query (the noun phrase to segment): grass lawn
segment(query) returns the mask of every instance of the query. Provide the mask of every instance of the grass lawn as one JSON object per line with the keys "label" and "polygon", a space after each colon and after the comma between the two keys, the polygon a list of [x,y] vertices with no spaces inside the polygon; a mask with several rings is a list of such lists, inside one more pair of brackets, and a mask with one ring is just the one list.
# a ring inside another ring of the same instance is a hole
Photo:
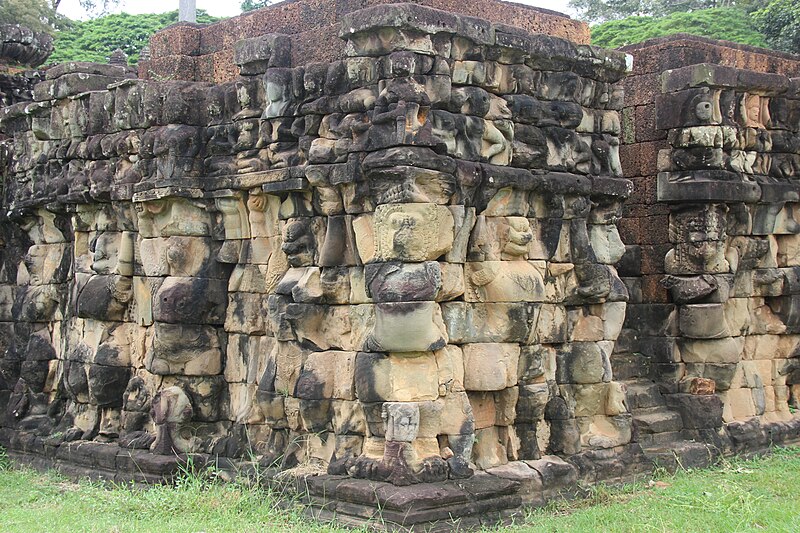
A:
{"label": "grass lawn", "polygon": [[[520,524],[499,531],[703,531],[718,532],[762,530],[800,532],[800,497],[797,492],[800,475],[800,448],[777,449],[771,456],[752,460],[733,459],[708,470],[657,475],[655,479],[618,488],[596,487],[587,501],[554,503],[544,509],[532,510]],[[54,473],[42,474],[30,470],[12,468],[0,456],[0,531],[101,531],[105,532],[154,531],[184,532],[217,531],[337,531],[333,527],[316,524],[302,517],[299,507],[284,509],[276,505],[276,495],[260,489],[193,477],[182,478],[177,487],[156,487],[146,490],[132,490],[125,487],[109,488],[86,482],[74,483]]]}

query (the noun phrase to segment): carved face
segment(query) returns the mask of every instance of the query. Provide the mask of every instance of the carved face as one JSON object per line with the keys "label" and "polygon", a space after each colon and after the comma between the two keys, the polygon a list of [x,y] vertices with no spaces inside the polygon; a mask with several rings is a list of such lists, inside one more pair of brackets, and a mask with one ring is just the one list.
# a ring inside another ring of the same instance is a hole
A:
{"label": "carved face", "polygon": [[697,119],[702,123],[706,123],[711,121],[713,117],[713,106],[711,102],[707,101],[702,101],[696,104],[694,112]]}
{"label": "carved face", "polygon": [[24,259],[24,262],[29,274],[31,285],[40,285],[48,283],[46,272],[48,272],[47,264],[49,263],[48,246],[34,245],[29,250]]}
{"label": "carved face", "polygon": [[522,217],[508,217],[508,226],[507,241],[505,246],[503,252],[513,257],[523,257],[528,251],[528,245],[534,237],[530,228],[530,224],[526,218]]}
{"label": "carved face", "polygon": [[303,221],[294,221],[286,226],[282,248],[287,257],[289,265],[293,267],[297,267],[312,264],[316,246],[314,237],[308,224]]}
{"label": "carved face", "polygon": [[724,238],[725,234],[724,221],[724,215],[720,210],[713,207],[708,207],[697,211],[689,210],[676,214],[672,222],[674,233],[679,242],[719,241]]}
{"label": "carved face", "polygon": [[268,81],[266,87],[266,92],[268,100],[272,104],[282,101],[285,97],[285,88],[279,84],[272,81]]}
{"label": "carved face", "polygon": [[130,379],[123,396],[123,409],[127,411],[132,411],[141,412],[146,410],[150,399],[150,395],[145,385],[144,380],[140,377],[137,376]]}
{"label": "carved face", "polygon": [[265,76],[264,81],[264,87],[268,104],[264,112],[264,118],[278,117],[284,115],[290,103],[292,80],[291,73],[280,69],[270,69]]}
{"label": "carved face", "polygon": [[750,95],[746,97],[745,106],[747,120],[748,124],[756,125],[760,124],[761,113],[760,104],[760,97],[756,95]]}
{"label": "carved face", "polygon": [[109,274],[114,273],[118,260],[121,234],[114,232],[104,232],[97,236],[91,248],[93,261],[92,266],[92,270],[98,274]]}
{"label": "carved face", "polygon": [[251,102],[250,94],[247,88],[244,84],[237,84],[236,92],[238,101],[240,105],[243,109],[248,107]]}
{"label": "carved face", "polygon": [[393,251],[400,257],[405,257],[410,246],[414,242],[417,229],[422,221],[418,214],[397,212],[390,215],[389,220],[390,231],[393,233],[391,239]]}
{"label": "carved face", "polygon": [[388,402],[384,404],[382,415],[385,421],[386,429],[385,437],[388,442],[411,442],[417,437],[420,420],[420,414],[418,405],[414,403]]}

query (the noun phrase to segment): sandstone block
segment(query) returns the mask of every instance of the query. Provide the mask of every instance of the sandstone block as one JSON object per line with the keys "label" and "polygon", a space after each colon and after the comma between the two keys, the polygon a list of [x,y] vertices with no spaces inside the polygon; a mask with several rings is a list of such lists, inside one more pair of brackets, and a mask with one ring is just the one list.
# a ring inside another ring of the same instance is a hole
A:
{"label": "sandstone block", "polygon": [[433,353],[426,352],[404,355],[358,352],[355,364],[355,389],[357,398],[362,402],[397,401],[416,401],[435,400],[439,395],[439,386],[436,359]]}
{"label": "sandstone block", "polygon": [[466,283],[465,300],[471,302],[540,302],[545,301],[544,275],[544,264],[538,262],[516,261],[483,261],[465,263],[465,279]]}
{"label": "sandstone block", "polygon": [[473,460],[480,469],[485,470],[494,467],[500,466],[508,462],[507,449],[501,441],[500,429],[496,426],[491,426],[486,428],[476,430],[475,435],[475,443],[473,447]]}
{"label": "sandstone block", "polygon": [[[454,222],[452,213],[446,207],[433,204],[384,204],[376,208],[374,220],[375,250],[375,258],[382,261],[399,260],[409,262],[431,261],[448,252],[452,247],[454,236]],[[359,244],[359,253],[364,257]]]}
{"label": "sandstone block", "polygon": [[590,384],[611,381],[611,372],[609,354],[605,353],[597,343],[575,343],[563,346],[557,353],[556,379],[560,383]]}
{"label": "sandstone block", "polygon": [[498,391],[515,385],[517,381],[517,372],[520,353],[519,346],[514,344],[466,344],[462,346],[464,357],[464,387],[470,391]]}
{"label": "sandstone block", "polygon": [[691,338],[706,339],[721,339],[730,335],[725,318],[724,307],[722,304],[693,304],[680,307],[679,312],[679,320],[681,333],[687,337]]}
{"label": "sandstone block", "polygon": [[727,338],[703,340],[683,339],[679,340],[679,347],[682,360],[687,363],[736,363],[741,359],[744,346],[744,338],[740,337],[725,337]]}
{"label": "sandstone block", "polygon": [[448,339],[439,305],[434,302],[393,302],[375,304],[375,323],[374,328],[364,343],[364,349],[397,352],[416,352],[437,350],[447,344]]}
{"label": "sandstone block", "polygon": [[464,359],[462,349],[458,346],[452,345],[448,345],[436,351],[435,354],[437,364],[439,381],[439,396],[445,396],[451,392],[462,392],[465,390],[464,385]]}
{"label": "sandstone block", "polygon": [[513,342],[526,343],[532,336],[532,332],[539,314],[539,305],[531,303],[480,303],[446,302],[441,305],[444,322],[447,328],[448,338],[451,343]]}
{"label": "sandstone block", "polygon": [[629,443],[631,439],[632,423],[630,415],[622,415],[613,417],[601,416],[583,417],[577,419],[579,428],[581,435],[581,443],[585,446],[593,448],[611,448]]}
{"label": "sandstone block", "polygon": [[354,375],[356,352],[325,351],[327,352],[312,352],[306,359],[297,381],[295,393],[301,399],[319,400],[328,399],[354,400]]}
{"label": "sandstone block", "polygon": [[222,352],[218,336],[217,330],[211,326],[176,324],[166,324],[155,322],[154,331],[147,350],[145,365],[148,371],[158,375],[182,374],[187,375],[212,375],[219,374],[222,369]]}

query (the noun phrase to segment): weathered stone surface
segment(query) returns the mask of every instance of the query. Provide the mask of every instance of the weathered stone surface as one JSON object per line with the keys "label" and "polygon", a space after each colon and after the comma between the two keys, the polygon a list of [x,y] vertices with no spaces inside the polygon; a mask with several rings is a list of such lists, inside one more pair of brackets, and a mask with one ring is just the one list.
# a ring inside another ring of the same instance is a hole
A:
{"label": "weathered stone surface", "polygon": [[519,347],[514,344],[466,344],[462,346],[464,361],[464,385],[467,391],[497,391],[514,386],[517,382],[517,371],[519,359]]}
{"label": "weathered stone surface", "polygon": [[[143,79],[129,80],[126,68],[91,65],[54,67],[33,94],[39,101],[0,109],[0,169],[6,177],[0,233],[0,404],[9,415],[0,425],[3,443],[70,461],[74,439],[124,448],[128,456],[74,454],[107,470],[131,468],[136,454],[164,454],[140,462],[160,473],[174,453],[201,454],[232,466],[246,456],[267,465],[327,467],[341,515],[375,516],[378,501],[387,520],[485,515],[526,502],[539,502],[581,480],[622,479],[647,462],[641,452],[692,438],[727,450],[796,438],[790,408],[798,397],[798,225],[797,85],[782,74],[749,74],[741,69],[692,65],[701,55],[689,40],[641,63],[633,81],[619,82],[628,67],[624,56],[560,39],[573,24],[536,26],[555,15],[489,0],[455,6],[444,1],[392,6],[367,0],[362,11],[298,1],[205,28],[177,26],[154,38],[155,59],[142,56]],[[743,49],[728,64],[762,65],[785,74],[793,63]],[[153,79],[171,60],[176,80]],[[418,498],[395,487],[414,483]],[[512,26],[465,17],[477,14]]]}
{"label": "weathered stone surface", "polygon": [[437,369],[435,356],[430,352],[405,355],[390,355],[375,353],[358,353],[355,365],[355,388],[358,399],[363,402],[390,401],[412,401],[433,400],[437,398],[439,389]]}

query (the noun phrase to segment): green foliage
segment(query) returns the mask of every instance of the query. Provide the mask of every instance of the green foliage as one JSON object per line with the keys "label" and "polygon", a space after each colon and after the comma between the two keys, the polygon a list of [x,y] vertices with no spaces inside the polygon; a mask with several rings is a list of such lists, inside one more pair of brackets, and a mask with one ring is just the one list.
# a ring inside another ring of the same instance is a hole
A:
{"label": "green foliage", "polygon": [[[122,49],[128,56],[129,62],[138,63],[139,53],[142,47],[146,45],[151,35],[157,31],[178,21],[178,10],[167,13],[134,15],[124,13],[110,15],[95,19],[75,23],[71,29],[59,32],[55,39],[55,50],[48,63],[60,63],[70,61],[82,61],[105,62],[112,52],[118,48]],[[197,21],[201,23],[209,23],[220,19],[208,15],[202,10],[198,10]]]}
{"label": "green foliage", "polygon": [[773,48],[800,55],[800,2],[796,0],[774,0],[762,9],[753,13],[752,17],[757,27],[766,37],[768,42]]}
{"label": "green foliage", "polygon": [[618,19],[633,16],[652,15],[654,12],[654,0],[644,0],[640,2],[633,0],[569,0],[569,6],[578,12],[580,19],[592,22]]}
{"label": "green foliage", "polygon": [[244,12],[250,11],[262,8],[272,4],[276,3],[276,0],[243,0],[240,5],[240,9]]}
{"label": "green foliage", "polygon": [[34,31],[39,32],[53,33],[58,29],[67,27],[68,23],[67,19],[57,14],[50,4],[49,0],[0,0],[0,24],[19,24],[25,26]]}
{"label": "green foliage", "polygon": [[715,8],[688,13],[674,13],[663,18],[649,17],[631,17],[616,21],[611,21],[593,26],[591,30],[592,44],[608,48],[615,48],[677,33],[686,33],[716,39],[721,39],[754,46],[768,46],[764,35],[753,28],[753,23],[745,11],[737,8]]}
{"label": "green foliage", "polygon": [[633,16],[664,16],[674,13],[686,13],[715,8],[738,7],[747,11],[759,8],[767,0],[644,0],[640,2],[635,0],[570,0],[569,5],[579,13],[579,18],[592,22],[600,22],[612,20],[617,20]]}
{"label": "green foliage", "polygon": [[88,12],[92,12],[96,13],[103,14],[107,13],[110,8],[115,6],[119,4],[121,0],[79,0],[79,4]]}

